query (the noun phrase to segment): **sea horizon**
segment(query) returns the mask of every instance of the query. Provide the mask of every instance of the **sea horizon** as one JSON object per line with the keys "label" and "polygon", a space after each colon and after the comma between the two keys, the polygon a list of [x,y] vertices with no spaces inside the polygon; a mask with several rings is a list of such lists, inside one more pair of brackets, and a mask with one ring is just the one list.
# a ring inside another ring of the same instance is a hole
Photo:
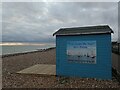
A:
{"label": "sea horizon", "polygon": [[40,49],[46,49],[51,47],[55,47],[55,44],[53,43],[47,43],[33,42],[1,42],[0,45],[1,49],[0,47],[0,55],[12,54],[19,53],[30,52],[34,51],[38,51]]}

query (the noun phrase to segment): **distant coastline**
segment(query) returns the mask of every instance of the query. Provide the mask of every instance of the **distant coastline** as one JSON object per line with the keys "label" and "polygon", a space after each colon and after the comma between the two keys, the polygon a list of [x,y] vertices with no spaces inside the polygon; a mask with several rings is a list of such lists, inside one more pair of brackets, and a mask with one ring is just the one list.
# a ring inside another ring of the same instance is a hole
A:
{"label": "distant coastline", "polygon": [[5,58],[6,57],[15,56],[22,55],[30,53],[34,53],[47,51],[53,49],[57,48],[55,47],[49,47],[51,48],[39,49],[38,49],[34,51],[23,52],[21,53],[22,52],[18,53],[14,53],[10,54],[0,55],[0,57]]}
{"label": "distant coastline", "polygon": [[30,45],[33,46],[31,45],[37,46],[41,46],[49,44],[53,44],[51,43],[44,43],[32,42],[0,42],[0,46],[17,46],[15,45],[19,46],[26,45]]}
{"label": "distant coastline", "polygon": [[35,43],[29,42],[4,42],[0,43],[1,48],[0,49],[0,56],[12,54],[25,53],[30,52],[34,52],[39,50],[48,48],[55,47],[55,44],[53,43],[43,43],[35,42],[37,43],[33,42]]}

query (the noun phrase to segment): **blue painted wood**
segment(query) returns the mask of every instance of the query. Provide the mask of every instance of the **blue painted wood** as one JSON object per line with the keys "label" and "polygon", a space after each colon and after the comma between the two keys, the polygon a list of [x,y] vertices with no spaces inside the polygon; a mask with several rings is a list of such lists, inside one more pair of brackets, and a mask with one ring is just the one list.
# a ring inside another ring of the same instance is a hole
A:
{"label": "blue painted wood", "polygon": [[[56,36],[56,74],[62,76],[84,77],[91,78],[109,79],[112,79],[111,62],[111,35],[109,34],[102,34],[100,35],[87,35],[71,36]],[[96,42],[96,48],[97,46],[96,51],[97,55],[96,60],[96,64],[90,64],[74,63],[69,63],[67,60],[66,49],[67,49],[66,45],[67,47],[67,41],[92,41],[95,40]]]}

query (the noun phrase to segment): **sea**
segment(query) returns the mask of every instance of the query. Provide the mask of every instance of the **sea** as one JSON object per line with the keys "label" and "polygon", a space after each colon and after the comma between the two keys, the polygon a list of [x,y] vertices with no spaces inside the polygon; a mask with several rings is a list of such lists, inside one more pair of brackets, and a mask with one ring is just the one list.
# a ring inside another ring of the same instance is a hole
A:
{"label": "sea", "polygon": [[17,53],[21,53],[28,52],[37,51],[41,49],[45,49],[53,47],[55,47],[55,44],[53,43],[28,43],[14,42],[2,42],[4,43],[0,43],[0,55],[13,54]]}

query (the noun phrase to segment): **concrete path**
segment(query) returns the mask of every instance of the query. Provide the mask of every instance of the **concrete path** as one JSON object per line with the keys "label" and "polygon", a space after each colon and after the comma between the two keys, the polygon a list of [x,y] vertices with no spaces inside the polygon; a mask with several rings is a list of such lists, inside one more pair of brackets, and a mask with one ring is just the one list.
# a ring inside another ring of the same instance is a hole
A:
{"label": "concrete path", "polygon": [[42,74],[47,75],[56,75],[56,65],[52,65],[48,64],[50,65],[46,64],[39,64],[32,66],[28,68],[22,70],[16,73],[25,74],[39,74],[44,75]]}

